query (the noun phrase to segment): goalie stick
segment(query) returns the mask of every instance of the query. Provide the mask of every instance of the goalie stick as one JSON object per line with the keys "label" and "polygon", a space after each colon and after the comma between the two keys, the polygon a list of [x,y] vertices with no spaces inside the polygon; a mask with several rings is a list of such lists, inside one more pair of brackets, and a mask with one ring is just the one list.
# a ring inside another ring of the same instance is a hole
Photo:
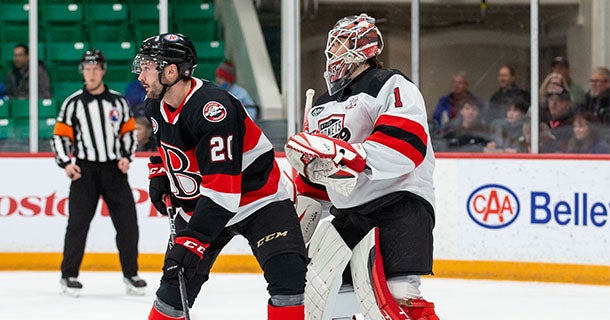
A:
{"label": "goalie stick", "polygon": [[[174,221],[176,214],[175,209],[171,201],[171,197],[165,194],[164,199],[166,206],[169,220],[170,230],[170,240],[169,245],[170,249],[173,247],[176,235],[175,225]],[[184,314],[186,320],[190,320],[189,308],[188,303],[188,298],[186,290],[186,285],[182,268],[178,272],[178,278],[180,295]]]}
{"label": "goalie stick", "polygon": [[312,107],[313,103],[313,98],[315,94],[315,90],[311,88],[306,91],[306,96],[304,112],[303,119],[303,126],[302,131],[307,132],[308,132],[309,128],[308,127],[308,121],[307,116],[309,113]]}

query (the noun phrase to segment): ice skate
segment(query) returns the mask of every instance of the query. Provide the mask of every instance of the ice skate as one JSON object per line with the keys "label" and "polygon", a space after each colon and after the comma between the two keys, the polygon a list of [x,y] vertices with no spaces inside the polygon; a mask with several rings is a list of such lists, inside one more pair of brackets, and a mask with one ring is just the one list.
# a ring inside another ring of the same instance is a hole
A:
{"label": "ice skate", "polygon": [[80,295],[81,290],[83,286],[82,285],[75,277],[70,277],[66,278],[61,278],[60,282],[62,289],[62,293],[73,297],[79,297]]}
{"label": "ice skate", "polygon": [[127,277],[123,278],[123,282],[125,283],[126,287],[126,293],[130,295],[138,295],[140,296],[145,295],[145,291],[147,284],[145,280],[144,280],[140,277],[136,275],[137,276]]}

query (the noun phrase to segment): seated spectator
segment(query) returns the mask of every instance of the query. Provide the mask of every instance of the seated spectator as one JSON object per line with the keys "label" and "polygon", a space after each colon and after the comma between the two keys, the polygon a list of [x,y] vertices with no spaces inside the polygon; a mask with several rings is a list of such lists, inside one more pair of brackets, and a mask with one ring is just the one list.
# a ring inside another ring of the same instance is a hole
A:
{"label": "seated spectator", "polygon": [[556,56],[553,60],[551,64],[552,72],[561,74],[563,78],[566,82],[566,87],[570,93],[573,105],[579,105],[583,103],[585,96],[585,92],[582,87],[575,83],[572,79],[570,75],[570,66],[568,60],[561,56]]}
{"label": "seated spectator", "polygon": [[154,135],[153,137],[152,127],[150,121],[146,117],[140,116],[135,118],[136,125],[136,131],[137,145],[136,151],[157,151],[157,145]]}
{"label": "seated spectator", "polygon": [[581,112],[574,115],[573,130],[573,135],[568,143],[566,152],[571,153],[598,154],[606,154],[610,153],[610,147],[607,142],[599,137],[599,120],[595,115],[589,112]]}
{"label": "seated spectator", "polygon": [[[538,153],[556,153],[560,152],[559,144],[554,136],[553,136],[549,127],[546,123],[540,121],[539,126],[539,136],[538,134],[539,142],[539,146]],[[531,153],[531,118],[527,117],[524,120],[522,129],[523,131],[523,136],[520,140],[521,144],[517,149],[519,153]]]}
{"label": "seated spectator", "polygon": [[244,106],[252,119],[257,120],[258,118],[258,108],[250,96],[246,89],[236,84],[235,73],[235,68],[232,62],[227,60],[218,66],[215,72],[215,84],[228,91],[239,100]]}
{"label": "seated spectator", "polygon": [[529,103],[518,99],[510,104],[506,113],[506,117],[502,119],[494,121],[490,126],[491,130],[493,133],[493,141],[489,142],[484,151],[487,152],[503,152],[514,153],[518,152],[523,140],[523,123],[529,108]]}
{"label": "seated spectator", "polygon": [[572,108],[570,93],[564,88],[561,92],[551,92],[547,93],[547,99],[546,99],[549,109],[550,120],[548,122],[551,132],[555,137],[559,143],[561,152],[566,152],[568,142],[572,137],[572,131],[573,133],[572,125],[574,116],[574,112]]}
{"label": "seated spectator", "polygon": [[[451,120],[455,118],[458,114],[460,104],[466,99],[471,98],[477,98],[471,91],[467,90],[469,84],[464,71],[460,71],[452,76],[452,91],[448,94],[440,98],[433,113],[433,118],[439,128],[447,124]],[[480,105],[483,105],[482,100]]]}
{"label": "seated spectator", "polygon": [[590,79],[590,90],[585,94],[585,103],[578,107],[578,111],[585,111],[592,112],[605,127],[610,126],[610,69],[603,67],[597,67],[592,72]]}
{"label": "seated spectator", "polygon": [[514,68],[508,65],[504,65],[499,68],[497,77],[499,88],[490,98],[488,106],[484,113],[484,119],[487,123],[491,123],[493,120],[504,117],[506,109],[511,102],[519,99],[525,101],[530,101],[530,94],[529,92],[518,87],[516,83],[516,74]]}
{"label": "seated spectator", "polygon": [[[13,50],[13,67],[8,74],[6,78],[5,85],[6,95],[10,98],[26,99],[29,98],[29,48],[24,44],[17,44]],[[39,61],[38,66],[38,96],[40,99],[51,98],[50,82],[48,73],[42,61]]]}
{"label": "seated spectator", "polygon": [[568,87],[568,84],[564,77],[560,74],[555,72],[552,72],[546,76],[541,85],[539,91],[539,98],[540,120],[543,122],[549,122],[550,118],[548,107],[546,103],[546,99],[547,93],[552,92],[561,92],[563,89]]}
{"label": "seated spectator", "polygon": [[146,92],[141,83],[136,79],[128,84],[125,91],[125,97],[129,104],[131,110],[135,118],[141,117],[145,117],[144,106],[144,101],[146,97]]}
{"label": "seated spectator", "polygon": [[466,152],[482,152],[484,147],[493,139],[487,127],[482,120],[481,113],[481,106],[479,100],[475,98],[473,99],[465,99],[460,107],[459,114],[456,118],[452,120],[438,133],[443,145],[439,151]]}

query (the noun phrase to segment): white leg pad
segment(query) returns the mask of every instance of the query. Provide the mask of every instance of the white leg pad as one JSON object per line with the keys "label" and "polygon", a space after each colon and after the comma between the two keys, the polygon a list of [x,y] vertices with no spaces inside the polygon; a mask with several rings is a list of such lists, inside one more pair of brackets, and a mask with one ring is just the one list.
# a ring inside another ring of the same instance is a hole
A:
{"label": "white leg pad", "polygon": [[311,259],[308,265],[306,277],[307,282],[305,290],[305,318],[309,320],[329,320],[333,317],[332,313],[337,300],[338,293],[342,282],[342,273],[350,260],[352,252],[329,221],[322,221],[314,233],[309,246],[308,253]]}
{"label": "white leg pad", "polygon": [[353,284],[357,300],[360,306],[360,310],[365,319],[370,320],[382,320],[386,319],[378,307],[373,286],[371,282],[372,274],[372,261],[375,257],[375,236],[376,228],[374,228],[354,247],[350,264]]}

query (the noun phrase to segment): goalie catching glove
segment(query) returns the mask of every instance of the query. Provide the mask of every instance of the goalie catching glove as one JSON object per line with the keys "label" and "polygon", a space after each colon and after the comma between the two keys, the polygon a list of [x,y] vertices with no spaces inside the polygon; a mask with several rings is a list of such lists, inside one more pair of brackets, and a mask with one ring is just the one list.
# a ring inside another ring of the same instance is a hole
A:
{"label": "goalie catching glove", "polygon": [[290,137],[285,146],[287,160],[299,173],[303,175],[312,182],[322,184],[346,196],[349,195],[355,186],[358,174],[364,170],[366,166],[366,154],[361,144],[350,144],[340,139],[332,138],[322,134],[316,133],[311,134],[307,133],[300,133]]}

